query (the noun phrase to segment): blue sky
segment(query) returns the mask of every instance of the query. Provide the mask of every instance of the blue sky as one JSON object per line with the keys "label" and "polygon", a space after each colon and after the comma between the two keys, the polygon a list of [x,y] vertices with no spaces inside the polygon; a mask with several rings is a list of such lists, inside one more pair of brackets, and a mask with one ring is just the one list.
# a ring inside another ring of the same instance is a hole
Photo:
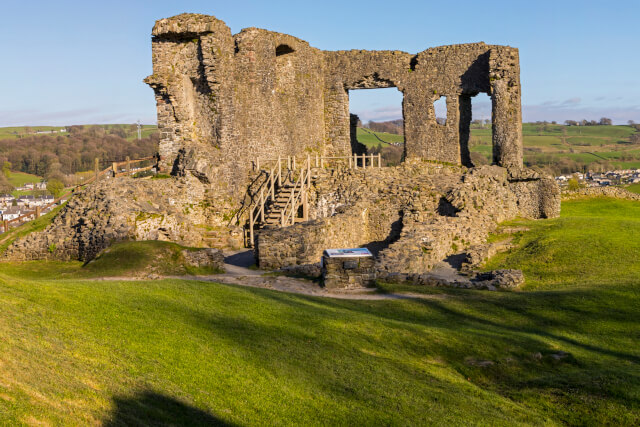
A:
{"label": "blue sky", "polygon": [[[25,1],[0,6],[3,19],[0,34],[3,58],[0,74],[0,126],[60,124],[155,122],[155,103],[152,91],[141,80],[151,73],[151,49],[150,32],[155,20],[185,12],[212,14],[226,22],[234,33],[246,27],[259,27],[294,35],[321,49],[334,50],[342,49],[401,50],[414,53],[439,45],[483,41],[487,43],[511,45],[520,48],[523,114],[524,121],[613,118],[615,123],[625,123],[630,119],[640,122],[640,31],[638,24],[640,1],[492,1],[488,2],[470,1],[318,1],[311,3],[299,1],[114,1],[107,2]],[[351,109],[364,119],[385,120],[400,117],[401,94],[393,88],[379,91],[351,91]],[[487,118],[490,113],[486,100],[476,102],[475,117]]]}

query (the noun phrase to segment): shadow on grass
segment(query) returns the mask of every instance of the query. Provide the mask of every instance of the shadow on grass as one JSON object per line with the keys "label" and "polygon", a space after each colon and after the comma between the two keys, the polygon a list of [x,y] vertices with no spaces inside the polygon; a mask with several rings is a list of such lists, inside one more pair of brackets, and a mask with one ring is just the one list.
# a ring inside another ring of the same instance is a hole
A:
{"label": "shadow on grass", "polygon": [[152,391],[146,391],[133,397],[115,397],[114,402],[115,408],[113,412],[104,423],[105,427],[128,426],[156,426],[161,425],[184,426],[230,426],[234,425],[206,412],[175,399]]}
{"label": "shadow on grass", "polygon": [[[354,400],[371,400],[372,391],[379,387],[394,388],[391,384],[407,375],[421,378],[420,383],[433,385],[435,378],[413,368],[409,360],[391,359],[384,355],[390,344],[416,358],[429,354],[439,358],[464,377],[474,377],[478,385],[518,401],[522,393],[535,394],[533,390],[564,400],[563,408],[555,417],[566,422],[578,422],[585,414],[575,410],[588,401],[594,402],[588,409],[595,413],[592,421],[617,419],[605,406],[615,402],[628,411],[640,404],[640,398],[632,391],[640,381],[640,375],[634,367],[640,364],[639,353],[615,341],[624,339],[624,328],[640,320],[635,309],[634,286],[622,286],[615,289],[573,289],[564,291],[525,293],[472,293],[450,292],[451,299],[435,300],[368,302],[338,301],[259,290],[253,292],[292,309],[279,311],[281,323],[268,325],[219,315],[199,317],[198,322],[242,346],[266,367],[275,368],[271,355],[296,351],[305,364],[296,367],[297,374],[316,382],[316,386],[336,396]],[[377,378],[370,378],[355,392],[345,393],[341,378],[332,378],[330,367],[320,361],[321,349],[335,355],[335,363],[356,377],[365,379],[368,374],[351,366],[378,366]],[[362,339],[381,351],[378,356],[360,352],[346,354],[341,350],[350,343],[362,343]],[[385,327],[374,336],[366,326],[369,322],[358,317],[357,312],[381,321]],[[466,357],[495,360],[495,365],[490,368],[468,366]],[[334,313],[332,324],[317,322],[316,317],[325,319],[327,311]],[[552,357],[561,350],[569,353],[560,363]],[[420,391],[428,396],[428,388]],[[334,324],[338,318],[342,326]]]}

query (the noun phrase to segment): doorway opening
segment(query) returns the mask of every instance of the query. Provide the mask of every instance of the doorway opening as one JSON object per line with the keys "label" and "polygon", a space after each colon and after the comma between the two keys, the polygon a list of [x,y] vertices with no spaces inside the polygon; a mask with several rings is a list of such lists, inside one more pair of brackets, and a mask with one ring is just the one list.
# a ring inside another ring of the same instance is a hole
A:
{"label": "doorway opening", "polygon": [[349,109],[351,120],[351,130],[352,152],[356,154],[380,154],[384,166],[394,166],[400,164],[404,159],[404,125],[402,105],[403,95],[396,87],[389,88],[365,89],[355,89],[349,90]]}
{"label": "doorway opening", "polygon": [[479,93],[471,98],[471,109],[472,107],[470,130],[469,147],[472,163],[476,166],[491,164],[493,147],[492,138],[492,101],[490,96],[485,93]]}

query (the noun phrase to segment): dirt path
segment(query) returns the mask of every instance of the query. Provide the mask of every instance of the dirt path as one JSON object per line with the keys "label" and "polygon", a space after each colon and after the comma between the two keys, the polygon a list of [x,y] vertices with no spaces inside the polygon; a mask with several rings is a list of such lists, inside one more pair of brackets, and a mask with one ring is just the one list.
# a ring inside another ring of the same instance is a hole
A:
{"label": "dirt path", "polygon": [[267,271],[251,268],[254,264],[253,252],[250,250],[231,253],[225,257],[225,273],[206,276],[176,276],[175,278],[210,282],[214,282],[267,289],[299,294],[340,299],[361,300],[391,300],[414,299],[437,299],[444,298],[444,295],[433,295],[414,293],[392,294],[384,294],[376,293],[376,290],[367,288],[354,290],[330,291],[322,287],[316,282],[300,278],[296,278],[273,274]]}
{"label": "dirt path", "polygon": [[[228,254],[225,258],[225,273],[202,276],[183,275],[179,276],[165,276],[153,275],[145,277],[127,277],[129,276],[89,278],[85,280],[126,281],[169,279],[189,280],[220,283],[273,290],[283,292],[329,298],[355,300],[418,300],[441,299],[448,297],[443,294],[399,293],[378,293],[372,288],[364,288],[352,290],[328,290],[320,286],[318,282],[301,278],[289,277],[253,268],[254,262],[252,251],[240,251]],[[449,270],[444,274],[450,274]]]}

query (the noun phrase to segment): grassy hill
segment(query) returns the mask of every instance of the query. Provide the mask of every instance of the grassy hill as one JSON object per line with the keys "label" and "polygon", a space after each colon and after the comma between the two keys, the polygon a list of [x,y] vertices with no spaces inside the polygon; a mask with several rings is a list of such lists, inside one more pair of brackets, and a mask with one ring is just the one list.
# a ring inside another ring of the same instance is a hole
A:
{"label": "grassy hill", "polygon": [[[637,132],[632,126],[580,126],[546,125],[531,123],[523,123],[524,160],[528,166],[551,166],[556,173],[566,173],[585,169],[632,168],[640,168],[640,145],[630,143],[629,137]],[[482,128],[476,126],[472,128],[470,141],[471,151],[479,153],[490,162],[492,151],[492,135],[490,126]],[[378,145],[379,141],[376,136],[384,141],[395,142],[404,142],[403,136],[390,134],[378,133],[358,128],[358,140],[370,148]]]}
{"label": "grassy hill", "polygon": [[[18,139],[27,136],[31,136],[40,132],[48,132],[55,131],[52,135],[68,135],[68,132],[59,132],[62,130],[68,128],[64,126],[21,126],[17,127],[0,127],[0,139]],[[109,124],[107,125],[82,125],[86,128],[99,127],[106,129],[111,129],[120,128],[129,130],[132,129],[127,135],[127,139],[131,140],[137,138],[137,133],[131,124]],[[157,125],[142,125],[142,137],[145,138],[157,131]],[[42,133],[42,135],[46,135],[49,133]]]}
{"label": "grassy hill", "polygon": [[324,299],[259,289],[184,280],[135,281],[83,279],[75,274],[83,268],[79,263],[46,263],[0,264],[0,413],[5,423],[98,424],[117,425],[163,423],[186,424],[294,424],[317,425],[351,424],[528,425],[532,424],[633,425],[640,421],[640,337],[637,326],[640,318],[640,203],[607,199],[586,199],[563,203],[561,219],[517,222],[531,229],[516,236],[520,247],[491,261],[489,268],[512,267],[524,269],[528,283],[518,292],[497,292],[382,285],[384,291],[423,293],[424,299],[361,301]]}

